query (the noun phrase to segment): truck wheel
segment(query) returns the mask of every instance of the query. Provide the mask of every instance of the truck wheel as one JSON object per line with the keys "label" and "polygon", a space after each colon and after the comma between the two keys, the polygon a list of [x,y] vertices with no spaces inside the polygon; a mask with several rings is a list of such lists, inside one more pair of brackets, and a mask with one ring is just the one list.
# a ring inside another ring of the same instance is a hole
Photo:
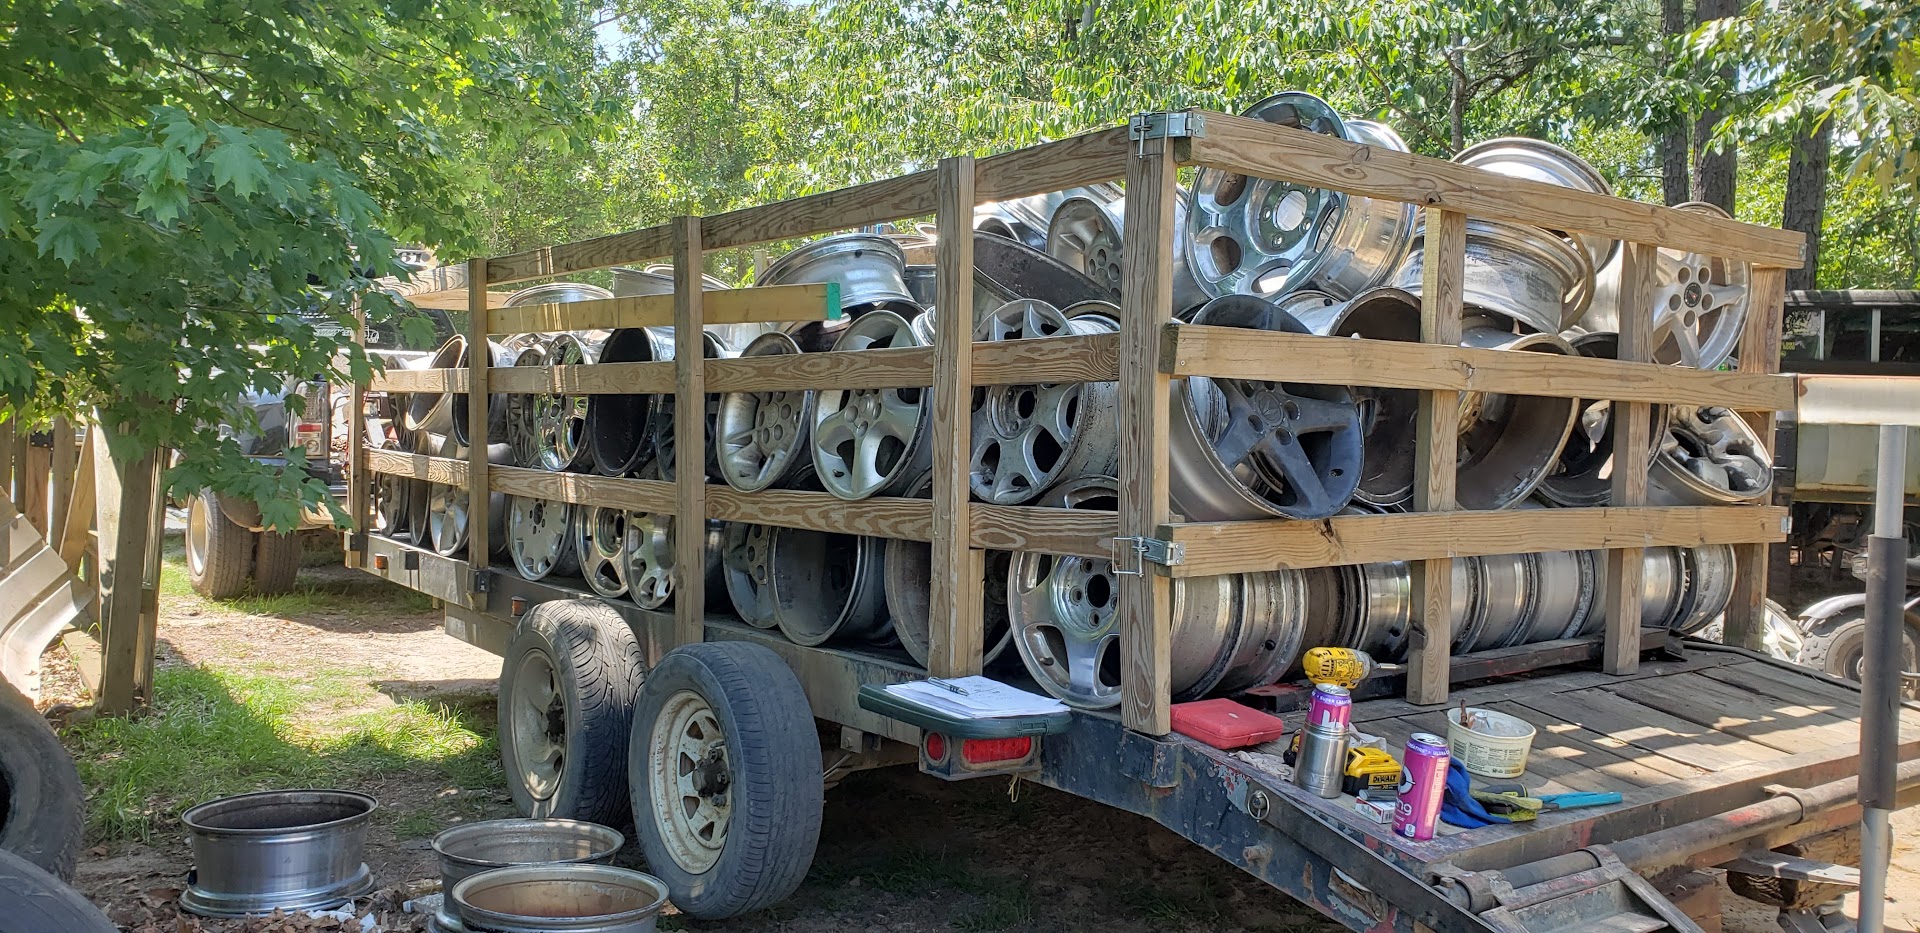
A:
{"label": "truck wheel", "polygon": [[[1867,621],[1863,613],[1840,616],[1817,628],[1806,636],[1800,657],[1803,665],[1821,670],[1830,675],[1858,682],[1862,679],[1867,630]],[[1905,614],[1903,671],[1920,671],[1920,615],[1909,612]],[[1910,697],[1920,696],[1913,685],[1907,684],[1904,693]]]}
{"label": "truck wheel", "polygon": [[0,851],[0,931],[60,931],[64,933],[116,933],[118,928],[98,909],[76,890],[33,864],[10,853]]}
{"label": "truck wheel", "polygon": [[511,795],[520,813],[532,817],[573,819],[620,826],[628,819],[626,750],[635,695],[646,675],[638,644],[626,621],[612,610],[588,599],[540,603],[524,616],[506,650],[499,686],[499,745]]}
{"label": "truck wheel", "polygon": [[303,555],[303,537],[298,533],[282,533],[268,531],[255,534],[258,540],[253,577],[254,591],[262,595],[273,595],[290,591],[295,585]]}
{"label": "truck wheel", "polygon": [[740,641],[687,645],[669,652],[649,675],[636,704],[628,766],[635,831],[651,873],[665,881],[677,909],[698,919],[724,919],[768,907],[791,894],[806,877],[819,835],[824,797],[818,736],[807,699],[793,671],[769,648]]}
{"label": "truck wheel", "polygon": [[[82,841],[82,791],[74,762],[33,704],[4,680],[0,680],[0,848],[63,880],[72,879]],[[0,908],[0,927],[4,927],[6,912]]]}
{"label": "truck wheel", "polygon": [[186,561],[191,587],[199,595],[210,598],[230,598],[244,593],[253,566],[256,548],[256,534],[226,518],[212,490],[203,490],[189,503],[185,539]]}

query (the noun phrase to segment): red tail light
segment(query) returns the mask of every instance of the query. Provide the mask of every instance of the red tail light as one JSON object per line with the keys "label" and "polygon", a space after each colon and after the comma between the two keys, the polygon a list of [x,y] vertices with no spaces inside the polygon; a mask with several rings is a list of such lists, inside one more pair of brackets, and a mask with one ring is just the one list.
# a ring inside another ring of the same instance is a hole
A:
{"label": "red tail light", "polygon": [[1029,735],[1011,738],[987,739],[968,739],[961,741],[960,756],[964,764],[972,766],[995,764],[1025,759],[1032,753],[1033,741]]}

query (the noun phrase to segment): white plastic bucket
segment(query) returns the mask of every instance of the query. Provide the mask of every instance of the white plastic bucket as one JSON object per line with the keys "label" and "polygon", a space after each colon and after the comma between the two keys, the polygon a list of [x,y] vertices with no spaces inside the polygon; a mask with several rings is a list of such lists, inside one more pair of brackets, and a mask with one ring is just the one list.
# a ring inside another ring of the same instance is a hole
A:
{"label": "white plastic bucket", "polygon": [[1456,707],[1447,711],[1448,737],[1451,755],[1461,761],[1469,773],[1490,778],[1513,778],[1524,774],[1532,742],[1536,734],[1536,728],[1517,717],[1491,710],[1469,707],[1466,711],[1473,724],[1471,731],[1460,723],[1461,710]]}

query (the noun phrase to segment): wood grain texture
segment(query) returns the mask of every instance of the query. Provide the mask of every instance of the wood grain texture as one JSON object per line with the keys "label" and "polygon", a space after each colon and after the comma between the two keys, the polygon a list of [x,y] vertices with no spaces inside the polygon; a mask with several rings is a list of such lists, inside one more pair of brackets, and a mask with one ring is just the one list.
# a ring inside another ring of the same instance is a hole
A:
{"label": "wood grain texture", "polygon": [[[1160,331],[1172,312],[1173,223],[1177,168],[1166,139],[1142,140],[1126,168],[1127,209],[1124,221],[1119,376],[1120,392],[1119,531],[1122,536],[1151,536],[1170,517],[1168,450],[1170,379],[1158,366]],[[1118,613],[1123,671],[1121,713],[1127,728],[1152,735],[1170,732],[1171,672],[1171,581],[1159,573],[1118,576]]]}
{"label": "wood grain texture", "polygon": [[[662,294],[500,308],[491,312],[489,330],[494,335],[640,327],[674,326],[676,295]],[[703,291],[703,316],[708,324],[821,321],[840,316],[838,284],[803,284]]]}
{"label": "wood grain texture", "polygon": [[980,159],[976,166],[975,203],[1006,200],[1118,179],[1127,172],[1127,160],[1134,150],[1125,125],[1070,137]]}
{"label": "wood grain texture", "polygon": [[1280,569],[1294,569],[1396,560],[1423,561],[1456,557],[1526,552],[1761,542],[1782,539],[1781,522],[1787,510],[1772,506],[1646,506],[1543,510],[1426,512],[1380,515],[1344,515],[1317,521],[1281,520],[1205,523],[1172,523],[1161,526],[1159,536],[1185,545],[1185,562],[1167,569],[1175,577]]}
{"label": "wood grain texture", "polygon": [[[1611,674],[1630,674],[1638,669],[1640,650],[1638,635],[1643,616],[1644,548],[1632,547],[1607,551],[1602,595],[1607,614],[1603,668]],[[1623,259],[1617,358],[1623,362],[1646,363],[1652,354],[1652,309],[1656,284],[1658,249],[1647,244],[1626,243]],[[1609,502],[1616,507],[1636,507],[1646,503],[1650,449],[1651,405],[1643,401],[1615,402],[1611,407],[1614,452]]]}
{"label": "wood grain texture", "polygon": [[707,565],[705,524],[706,508],[706,402],[705,361],[702,342],[707,294],[703,288],[702,223],[700,217],[684,216],[674,222],[674,277],[673,314],[676,379],[674,421],[676,493],[674,611],[675,646],[703,641],[706,615],[704,570]]}
{"label": "wood grain texture", "polygon": [[[1743,332],[1739,360],[1739,371],[1746,374],[1770,374],[1779,373],[1784,309],[1785,269],[1756,266],[1750,273],[1748,319]],[[1750,544],[1735,547],[1737,573],[1732,599],[1725,614],[1725,643],[1764,651],[1765,611],[1769,565],[1767,546]],[[1777,451],[1776,423],[1772,413],[1744,413],[1768,451]]]}
{"label": "wood grain texture", "polygon": [[672,228],[662,225],[499,256],[484,261],[485,283],[497,285],[531,279],[565,275],[616,265],[644,262],[667,255],[672,247]]}
{"label": "wood grain texture", "polygon": [[1255,119],[1208,112],[1205,136],[1180,141],[1182,162],[1390,200],[1448,209],[1477,218],[1541,226],[1549,229],[1594,233],[1631,242],[1651,243],[1712,256],[1724,256],[1767,265],[1799,268],[1805,239],[1801,234],[1505,176],[1432,158],[1351,143],[1338,138],[1279,126]]}
{"label": "wood grain texture", "polygon": [[157,486],[157,456],[151,452],[133,461],[118,460],[109,454],[105,426],[94,433],[99,553],[99,621],[103,643],[102,682],[95,707],[102,715],[126,715],[150,697],[138,694],[142,644],[152,644],[151,636],[143,637],[142,627],[158,621],[143,614],[145,568],[153,532],[152,523]]}
{"label": "wood grain texture", "polygon": [[1000,506],[973,502],[971,507],[972,547],[981,549],[1015,551],[1035,551],[1095,558],[1111,558],[1113,541],[1118,529],[1117,513],[1089,510],[1047,508],[1027,506]]}
{"label": "wood grain texture", "polygon": [[605,507],[657,514],[673,514],[677,506],[675,483],[658,480],[646,480],[573,473],[558,473],[543,470],[495,465],[490,469],[490,481],[493,491],[520,497]]}
{"label": "wood grain texture", "polygon": [[936,210],[935,171],[926,171],[762,206],[740,209],[703,218],[703,246],[707,249],[721,249],[850,229],[892,220],[930,214]]}
{"label": "wood grain texture", "polygon": [[713,486],[707,490],[707,512],[709,518],[849,534],[923,541],[931,540],[932,506],[931,500],[884,497],[848,502],[824,492],[773,490],[745,494],[729,487]]}
{"label": "wood grain texture", "polygon": [[96,517],[96,434],[100,429],[96,424],[89,424],[79,445],[73,476],[73,487],[67,505],[66,517],[57,546],[62,559],[69,568],[76,568],[92,542],[92,532]]}
{"label": "wood grain texture", "polygon": [[676,378],[673,361],[548,366],[518,366],[495,369],[489,377],[494,393],[585,395],[610,394],[664,394],[675,390]]}
{"label": "wood grain texture", "polygon": [[972,381],[974,385],[1014,385],[1036,383],[1088,382],[1110,382],[1118,379],[1119,334],[1101,333],[973,344],[972,350]]}
{"label": "wood grain texture", "polygon": [[390,449],[369,449],[365,452],[369,473],[391,475],[424,480],[433,484],[464,487],[468,485],[468,462],[459,459],[404,452]]}
{"label": "wood grain texture", "polygon": [[[1429,559],[1409,564],[1415,611],[1409,646],[1407,696],[1412,703],[1429,704],[1445,702],[1450,682],[1448,657],[1451,643],[1452,565],[1448,559]],[[1466,217],[1457,211],[1426,208],[1421,306],[1421,340],[1429,346],[1456,348],[1462,334]],[[1423,513],[1447,513],[1456,509],[1459,391],[1430,390],[1421,392],[1416,424],[1415,475],[1413,509]],[[1380,370],[1392,368],[1375,362]],[[1449,517],[1436,515],[1444,523]]]}
{"label": "wood grain texture", "polygon": [[491,497],[487,480],[489,445],[485,442],[490,421],[489,405],[493,400],[488,388],[492,358],[487,333],[488,310],[484,290],[488,281],[487,261],[475,259],[469,262],[468,274],[470,302],[467,340],[469,365],[467,409],[469,436],[476,440],[469,448],[468,554],[478,556],[472,562],[483,571],[475,573],[472,585],[475,602],[483,602],[485,568],[492,551],[490,520]]}
{"label": "wood grain texture", "polygon": [[[353,546],[353,536],[369,534],[372,528],[371,477],[366,468],[366,451],[368,447],[367,424],[366,385],[357,381],[350,387],[346,468],[348,481],[348,493],[346,505],[350,526],[343,536],[343,563],[351,569],[362,566],[364,552]],[[355,320],[353,342],[364,350],[366,339],[365,312],[356,299],[353,310]]]}
{"label": "wood grain texture", "polygon": [[718,393],[759,392],[797,389],[923,387],[932,384],[934,351],[931,347],[904,347],[710,360],[706,364],[708,390]]}
{"label": "wood grain texture", "polygon": [[447,392],[464,393],[468,390],[470,375],[468,369],[404,369],[390,366],[385,372],[373,375],[366,386],[367,391],[404,393],[421,392],[443,393]]}
{"label": "wood grain texture", "polygon": [[1539,358],[1507,351],[1442,345],[1276,333],[1174,323],[1166,328],[1163,368],[1175,376],[1199,375],[1225,378],[1276,379],[1310,383],[1517,394],[1566,398],[1607,399],[1674,404],[1716,405],[1745,411],[1791,410],[1797,391],[1790,376],[1694,370],[1682,367],[1579,357],[1557,357],[1546,367]]}
{"label": "wood grain texture", "polygon": [[[984,622],[980,583],[984,574],[984,552],[971,548],[970,521],[971,403],[973,393],[972,314],[938,315],[935,320],[932,438],[933,473],[930,581],[929,672],[938,677],[964,676],[980,672],[983,660]],[[944,159],[937,165],[937,307],[968,309],[973,306],[973,238],[971,234],[976,165],[970,156]]]}

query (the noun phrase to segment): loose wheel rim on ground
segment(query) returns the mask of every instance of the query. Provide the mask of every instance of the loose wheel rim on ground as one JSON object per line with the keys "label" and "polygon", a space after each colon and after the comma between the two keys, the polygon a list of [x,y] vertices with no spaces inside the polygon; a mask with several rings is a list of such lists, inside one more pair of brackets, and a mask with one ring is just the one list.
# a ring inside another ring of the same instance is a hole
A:
{"label": "loose wheel rim on ground", "polygon": [[207,568],[207,554],[210,547],[209,517],[207,505],[204,496],[195,496],[189,502],[187,515],[186,542],[186,559],[191,573],[196,576],[203,576]]}
{"label": "loose wheel rim on ground", "polygon": [[674,694],[664,703],[648,734],[648,766],[651,773],[649,806],[670,856],[680,868],[694,875],[712,869],[724,850],[733,811],[730,797],[731,769],[724,731],[712,706],[696,692],[683,690]]}
{"label": "loose wheel rim on ground", "polygon": [[545,652],[534,650],[522,657],[516,680],[525,687],[517,691],[508,714],[509,727],[513,730],[516,776],[535,801],[532,816],[546,815],[558,790],[565,770],[566,719],[564,699],[552,660]]}

